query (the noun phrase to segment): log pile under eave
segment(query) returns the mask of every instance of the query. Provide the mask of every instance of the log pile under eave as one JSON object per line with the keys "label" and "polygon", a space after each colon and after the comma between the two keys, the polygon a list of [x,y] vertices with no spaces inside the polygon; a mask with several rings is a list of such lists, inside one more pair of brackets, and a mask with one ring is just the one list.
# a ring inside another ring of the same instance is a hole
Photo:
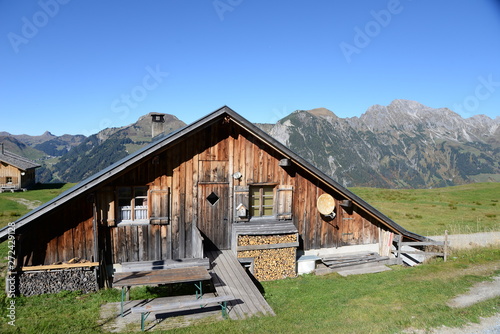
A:
{"label": "log pile under eave", "polygon": [[[238,258],[254,258],[254,276],[260,281],[276,280],[296,276],[296,247],[286,247],[280,248],[238,251]],[[296,234],[291,234],[287,235],[243,235],[238,237],[238,246],[261,245],[266,245],[289,244],[294,242],[298,239]]]}
{"label": "log pile under eave", "polygon": [[43,271],[31,271],[18,273],[16,278],[19,295],[29,296],[50,293],[57,293],[65,290],[70,291],[81,291],[84,293],[93,292],[97,291],[99,287],[95,268],[70,268],[70,269]]}

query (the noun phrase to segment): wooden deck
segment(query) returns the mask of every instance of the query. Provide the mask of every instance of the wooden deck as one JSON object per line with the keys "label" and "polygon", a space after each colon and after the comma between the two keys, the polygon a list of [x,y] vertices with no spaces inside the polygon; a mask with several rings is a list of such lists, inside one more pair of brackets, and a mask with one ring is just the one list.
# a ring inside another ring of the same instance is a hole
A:
{"label": "wooden deck", "polygon": [[274,312],[262,295],[260,291],[241,265],[234,254],[231,250],[220,250],[216,251],[207,251],[206,254],[210,259],[212,266],[211,273],[214,286],[218,295],[233,295],[237,300],[228,303],[229,317],[235,320],[248,318],[254,316],[270,315],[275,316]]}

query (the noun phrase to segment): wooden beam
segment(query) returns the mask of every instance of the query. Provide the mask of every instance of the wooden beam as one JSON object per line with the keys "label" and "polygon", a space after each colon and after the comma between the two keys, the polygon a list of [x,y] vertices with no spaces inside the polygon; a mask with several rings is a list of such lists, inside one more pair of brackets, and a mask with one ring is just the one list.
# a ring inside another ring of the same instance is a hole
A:
{"label": "wooden beam", "polygon": [[414,254],[427,256],[444,256],[444,253],[442,252],[433,252],[415,251],[403,251],[400,253],[405,254]]}
{"label": "wooden beam", "polygon": [[33,266],[29,266],[21,267],[19,271],[30,271],[47,270],[62,269],[75,268],[92,267],[99,266],[99,262],[87,262],[85,263],[61,264],[57,265],[47,265]]}
{"label": "wooden beam", "polygon": [[429,242],[402,242],[401,245],[404,246],[443,246],[446,244],[442,241],[431,241]]}

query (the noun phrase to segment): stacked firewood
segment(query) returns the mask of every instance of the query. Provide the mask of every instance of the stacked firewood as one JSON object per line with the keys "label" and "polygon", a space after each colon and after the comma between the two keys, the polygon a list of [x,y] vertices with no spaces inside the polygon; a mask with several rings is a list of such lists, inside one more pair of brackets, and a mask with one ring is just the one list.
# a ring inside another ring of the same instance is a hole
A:
{"label": "stacked firewood", "polygon": [[271,244],[289,243],[294,242],[297,240],[296,234],[288,234],[284,235],[242,235],[238,236],[238,246],[258,245]]}
{"label": "stacked firewood", "polygon": [[80,290],[85,293],[97,291],[98,289],[98,285],[95,268],[91,269],[85,268],[71,268],[67,269],[44,271],[23,272],[18,274],[18,290],[19,294],[27,296],[49,293],[56,293],[65,290],[72,291],[76,291]]}
{"label": "stacked firewood", "polygon": [[56,263],[52,263],[53,265],[70,264],[84,263],[88,263],[91,261],[84,259],[82,259],[78,257],[74,257],[76,258],[73,258],[68,261],[60,261]]}
{"label": "stacked firewood", "polygon": [[[286,247],[284,248],[276,248],[240,251],[238,253],[238,258],[254,258],[254,276],[260,281],[276,280],[296,276],[296,247]],[[238,246],[261,245],[270,245],[283,244],[295,242],[297,237],[294,233],[289,235],[264,235],[248,236],[250,235],[239,236],[238,241]]]}

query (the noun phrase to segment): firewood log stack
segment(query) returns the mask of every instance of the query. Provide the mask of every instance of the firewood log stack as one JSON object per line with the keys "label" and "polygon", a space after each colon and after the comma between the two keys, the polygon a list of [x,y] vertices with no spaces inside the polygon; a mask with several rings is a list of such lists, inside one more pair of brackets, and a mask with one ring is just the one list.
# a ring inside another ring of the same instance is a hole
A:
{"label": "firewood log stack", "polygon": [[20,295],[29,296],[47,293],[56,293],[64,290],[75,291],[80,290],[85,293],[96,291],[98,290],[98,284],[95,269],[83,268],[73,268],[69,269],[43,271],[23,272],[18,275],[18,291]]}
{"label": "firewood log stack", "polygon": [[282,279],[288,277],[296,277],[296,247],[274,248],[279,244],[287,244],[296,242],[297,238],[296,234],[291,234],[287,235],[243,235],[238,237],[238,246],[261,245],[273,245],[273,248],[266,249],[238,251],[238,258],[254,258],[254,276],[260,281],[264,281]]}

